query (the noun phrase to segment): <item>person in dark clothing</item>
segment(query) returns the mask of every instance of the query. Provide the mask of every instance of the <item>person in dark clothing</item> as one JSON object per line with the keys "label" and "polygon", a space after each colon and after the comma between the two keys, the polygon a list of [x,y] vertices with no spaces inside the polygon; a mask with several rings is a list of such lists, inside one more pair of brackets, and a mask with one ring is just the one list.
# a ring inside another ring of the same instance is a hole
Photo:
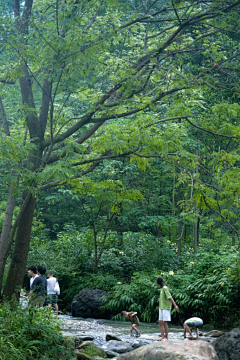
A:
{"label": "person in dark clothing", "polygon": [[34,280],[35,280],[35,277],[38,277],[37,272],[37,266],[33,265],[29,265],[31,266],[28,266],[28,273],[30,277],[31,275],[30,282],[30,290],[32,289],[32,285]]}
{"label": "person in dark clothing", "polygon": [[47,281],[44,275],[46,272],[46,268],[43,266],[38,266],[37,270],[38,274],[38,277],[35,278],[32,285],[32,289],[30,293],[30,297],[32,305],[33,306],[39,307],[43,307],[47,293]]}

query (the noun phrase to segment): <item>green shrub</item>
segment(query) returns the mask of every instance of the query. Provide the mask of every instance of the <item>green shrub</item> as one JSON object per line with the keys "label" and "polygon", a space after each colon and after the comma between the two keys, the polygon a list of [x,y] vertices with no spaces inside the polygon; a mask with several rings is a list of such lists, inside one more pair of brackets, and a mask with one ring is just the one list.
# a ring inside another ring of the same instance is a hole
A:
{"label": "green shrub", "polygon": [[193,315],[200,316],[206,321],[210,321],[214,326],[228,327],[232,327],[239,324],[239,317],[238,317],[240,306],[240,300],[239,296],[240,290],[240,266],[238,249],[233,247],[223,246],[218,249],[217,253],[206,252],[202,252],[193,257],[189,258],[186,262],[183,270],[179,270],[169,281],[170,285],[174,290],[174,296],[182,314],[186,317]]}
{"label": "green shrub", "polygon": [[[115,286],[106,301],[105,308],[110,309],[114,313],[119,313],[123,310],[129,311],[137,311],[142,321],[152,321],[157,319],[159,292],[159,288],[156,284],[156,278],[161,275],[164,279],[170,290],[175,301],[179,307],[179,311],[182,318],[186,319],[191,316],[199,316],[203,318],[204,322],[210,322],[213,326],[226,327],[230,328],[235,326],[239,326],[240,302],[240,262],[238,248],[222,246],[216,253],[203,252],[194,256],[193,255],[186,257],[184,267],[174,272],[172,270],[165,272],[154,270],[150,273],[135,273],[128,284],[120,283]],[[120,319],[120,314],[115,317]]]}
{"label": "green shrub", "polygon": [[52,315],[50,315],[48,309],[29,308],[24,310],[17,303],[4,303],[0,308],[0,360],[30,360],[34,359],[39,360],[51,359],[53,360],[57,359],[62,360],[72,359],[73,357],[74,344],[70,339],[66,343],[66,340],[61,333],[60,328],[60,320]]}
{"label": "green shrub", "polygon": [[120,312],[123,310],[128,311],[137,311],[141,321],[149,321],[156,320],[157,313],[158,309],[159,289],[156,283],[157,273],[153,274],[148,274],[141,272],[143,273],[135,273],[132,278],[131,283],[127,284],[123,284],[119,281],[113,289],[108,299],[103,299],[107,301],[107,302],[104,308],[109,309],[114,313],[120,313],[114,318],[117,319],[121,318]]}

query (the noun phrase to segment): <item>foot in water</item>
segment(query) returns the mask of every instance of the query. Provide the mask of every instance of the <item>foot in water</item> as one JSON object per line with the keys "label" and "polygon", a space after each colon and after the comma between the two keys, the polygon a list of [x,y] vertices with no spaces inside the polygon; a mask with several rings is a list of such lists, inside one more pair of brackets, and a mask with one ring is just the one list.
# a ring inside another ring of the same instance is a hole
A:
{"label": "foot in water", "polygon": [[136,337],[140,337],[140,333],[138,333],[134,336]]}
{"label": "foot in water", "polygon": [[160,337],[162,338],[157,339],[157,341],[168,341],[168,339],[166,338]]}

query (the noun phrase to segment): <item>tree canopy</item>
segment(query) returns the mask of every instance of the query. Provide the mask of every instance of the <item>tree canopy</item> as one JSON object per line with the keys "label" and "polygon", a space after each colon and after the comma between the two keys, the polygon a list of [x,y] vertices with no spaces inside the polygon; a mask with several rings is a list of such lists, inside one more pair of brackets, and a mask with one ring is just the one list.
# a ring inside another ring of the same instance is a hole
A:
{"label": "tree canopy", "polygon": [[6,298],[10,298],[24,278],[37,199],[41,199],[43,191],[54,198],[50,189],[59,188],[67,192],[91,212],[93,230],[97,214],[102,216],[101,227],[108,231],[112,219],[120,231],[127,228],[132,218],[132,225],[139,229],[149,229],[159,235],[163,230],[171,237],[173,227],[177,233],[178,251],[181,255],[181,241],[188,225],[194,224],[194,249],[199,245],[199,225],[206,213],[211,215],[207,227],[211,229],[218,220],[238,237],[239,225],[237,219],[239,196],[239,146],[240,130],[238,122],[240,108],[238,103],[239,91],[239,1],[159,0],[139,1],[97,0],[83,1],[15,0],[1,3],[0,93],[1,137],[0,154],[1,208],[5,210],[0,241],[0,288],[7,259],[11,254],[11,260],[3,293]]}

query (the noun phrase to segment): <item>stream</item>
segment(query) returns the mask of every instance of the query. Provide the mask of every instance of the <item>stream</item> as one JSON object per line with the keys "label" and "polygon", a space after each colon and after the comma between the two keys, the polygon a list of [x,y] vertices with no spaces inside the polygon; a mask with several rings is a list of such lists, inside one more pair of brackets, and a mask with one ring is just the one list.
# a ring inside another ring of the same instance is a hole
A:
{"label": "stream", "polygon": [[[61,329],[64,336],[75,336],[83,341],[93,341],[95,345],[102,348],[106,351],[110,350],[115,351],[116,356],[124,352],[131,351],[135,348],[155,342],[160,336],[160,332],[158,323],[151,323],[141,322],[138,328],[141,334],[140,338],[130,337],[130,322],[128,321],[98,320],[90,318],[89,319],[81,318],[75,318],[69,315],[59,315],[58,318],[62,320]],[[184,340],[183,333],[183,328],[179,325],[168,322],[169,330],[169,341],[173,340],[178,341],[190,341],[187,339]],[[212,341],[216,338],[204,335],[212,330],[212,326],[209,324],[204,324],[199,330],[201,340]],[[117,337],[119,341],[110,342],[106,340],[106,335],[110,335]],[[20,300],[23,308],[27,308],[27,301],[24,299]],[[195,331],[193,331],[193,336],[196,336]],[[223,328],[221,330],[225,332]]]}
{"label": "stream", "polygon": [[[59,318],[63,320],[61,328],[64,335],[70,335],[75,336],[83,340],[92,340],[98,346],[104,348],[106,343],[106,335],[111,334],[118,337],[124,341],[133,343],[140,340],[146,344],[156,341],[160,335],[159,327],[157,323],[148,323],[142,322],[138,328],[141,334],[140,338],[130,337],[130,322],[126,321],[101,320],[76,318],[66,315],[59,315]],[[183,328],[179,325],[169,323],[169,340],[178,340],[180,341],[184,340],[183,335]],[[207,324],[200,328],[200,333],[206,333],[211,331],[211,326]],[[209,337],[201,336],[202,340],[211,341],[215,338]],[[193,333],[195,335],[194,330]]]}

